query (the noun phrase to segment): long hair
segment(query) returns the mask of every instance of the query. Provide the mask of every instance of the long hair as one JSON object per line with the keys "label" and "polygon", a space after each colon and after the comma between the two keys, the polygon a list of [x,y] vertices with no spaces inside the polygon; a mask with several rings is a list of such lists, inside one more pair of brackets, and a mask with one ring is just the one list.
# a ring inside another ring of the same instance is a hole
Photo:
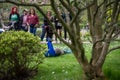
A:
{"label": "long hair", "polygon": [[31,14],[31,10],[35,11],[34,12],[33,15],[36,15],[35,9],[33,8],[32,7],[29,11],[30,16]]}
{"label": "long hair", "polygon": [[[17,7],[15,5],[13,8],[12,6],[11,13],[12,14],[18,14]],[[16,8],[16,11],[13,10]]]}
{"label": "long hair", "polygon": [[47,16],[49,12],[50,16],[53,14],[52,13],[49,9],[46,13]]}

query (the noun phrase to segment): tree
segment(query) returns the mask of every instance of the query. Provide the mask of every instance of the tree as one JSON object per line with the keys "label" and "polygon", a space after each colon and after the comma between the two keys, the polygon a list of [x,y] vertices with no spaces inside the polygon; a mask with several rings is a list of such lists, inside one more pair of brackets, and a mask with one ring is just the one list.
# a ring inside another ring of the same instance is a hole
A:
{"label": "tree", "polygon": [[[71,49],[74,54],[74,55],[81,66],[84,72],[85,76],[85,80],[97,80],[99,79],[104,80],[105,78],[105,76],[102,70],[102,67],[105,61],[107,55],[112,51],[118,49],[120,49],[120,46],[117,46],[113,48],[109,48],[111,42],[117,39],[116,35],[120,34],[120,29],[117,28],[119,28],[118,23],[120,21],[118,18],[120,15],[120,1],[118,0],[82,0],[84,1],[76,0],[57,0],[58,1],[56,4],[55,0],[50,0],[50,5],[65,29],[66,29],[70,37],[70,39],[71,43],[67,42],[57,34],[55,30],[54,31],[55,35],[65,44]],[[87,58],[85,52],[85,48],[82,46],[84,45],[82,40],[80,36],[80,32],[81,28],[79,24],[81,23],[81,13],[86,10],[87,10],[87,16],[89,24],[90,32],[92,40],[92,50],[91,54],[92,54],[90,61]],[[33,6],[39,10],[42,14],[49,22],[53,29],[55,29],[54,26],[49,20],[46,16],[42,9],[39,7],[44,5],[43,4],[35,3],[31,4],[26,2],[26,3],[15,2],[11,0],[6,0],[2,2],[7,2],[18,5],[25,6]],[[72,16],[72,20],[70,21],[65,22],[60,15],[57,7],[60,7],[67,11]],[[110,11],[111,9],[111,13],[106,13]],[[108,18],[110,18],[110,21],[108,21]],[[117,33],[116,31],[117,29]]]}

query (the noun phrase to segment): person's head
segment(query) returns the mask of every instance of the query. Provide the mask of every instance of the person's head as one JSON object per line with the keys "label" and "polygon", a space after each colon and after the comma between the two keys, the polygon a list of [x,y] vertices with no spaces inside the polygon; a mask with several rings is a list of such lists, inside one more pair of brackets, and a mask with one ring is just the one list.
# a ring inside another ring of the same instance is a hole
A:
{"label": "person's head", "polygon": [[33,8],[32,7],[29,11],[30,14],[35,15],[35,9]]}
{"label": "person's head", "polygon": [[52,14],[52,13],[49,9],[46,14],[47,16],[51,16]]}
{"label": "person's head", "polygon": [[15,5],[13,8],[12,6],[11,13],[11,14],[15,14],[18,13],[17,7]]}
{"label": "person's head", "polygon": [[55,51],[56,55],[59,55],[57,56],[64,54],[64,51],[58,48],[56,48]]}
{"label": "person's head", "polygon": [[26,9],[24,9],[23,12],[24,15],[27,15],[28,14],[28,10]]}

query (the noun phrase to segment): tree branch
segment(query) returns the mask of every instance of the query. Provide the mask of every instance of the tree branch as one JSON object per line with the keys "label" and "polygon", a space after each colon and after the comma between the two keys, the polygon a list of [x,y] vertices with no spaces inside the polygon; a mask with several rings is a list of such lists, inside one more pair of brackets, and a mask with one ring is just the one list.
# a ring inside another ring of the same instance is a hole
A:
{"label": "tree branch", "polygon": [[115,0],[115,2],[113,6],[113,10],[111,20],[111,22],[116,22],[116,15],[118,8],[119,2],[118,4],[119,0]]}
{"label": "tree branch", "polygon": [[77,7],[78,10],[77,11],[74,17],[73,16],[71,23],[70,21],[70,25],[74,25],[73,24],[78,17],[80,13],[93,5],[93,3],[92,3],[88,5],[83,8],[81,8]]}
{"label": "tree branch", "polygon": [[0,1],[0,3],[9,3],[19,6],[32,6],[36,5],[41,6],[50,6],[50,4],[42,4],[30,3],[26,3],[20,2],[22,3],[18,2],[17,2],[9,0],[2,0],[4,1]]}
{"label": "tree branch", "polygon": [[[105,6],[102,8],[107,9],[105,8],[106,4],[106,2],[108,1],[104,0],[101,4],[97,6],[96,12],[94,13],[94,17],[93,22],[95,22],[95,18],[99,10],[99,7],[100,9],[103,4]],[[103,10],[103,15],[102,16],[104,16],[105,15]],[[104,17],[100,17],[102,18]],[[94,24],[93,23],[93,25],[94,25]]]}
{"label": "tree branch", "polygon": [[59,0],[65,8],[69,11],[72,16],[74,16],[75,15],[71,8],[68,4],[66,4],[64,0]]}
{"label": "tree branch", "polygon": [[116,47],[109,49],[107,53],[108,54],[113,51],[119,49],[120,49],[120,46],[116,46]]}
{"label": "tree branch", "polygon": [[[65,28],[67,29],[68,33],[71,33],[69,27],[68,26],[65,22],[60,15],[60,13],[59,13],[54,0],[50,0],[51,4],[52,7],[58,18]],[[71,43],[66,42],[64,39],[57,35],[60,40],[64,43],[71,48],[73,47],[69,44]]]}
{"label": "tree branch", "polygon": [[120,36],[120,29],[119,32],[118,30],[112,38],[113,39],[117,37],[119,34]]}

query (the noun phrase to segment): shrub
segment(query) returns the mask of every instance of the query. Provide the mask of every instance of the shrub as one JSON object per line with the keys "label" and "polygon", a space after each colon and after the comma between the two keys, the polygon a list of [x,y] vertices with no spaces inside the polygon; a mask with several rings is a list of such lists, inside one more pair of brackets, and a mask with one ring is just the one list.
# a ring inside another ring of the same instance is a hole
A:
{"label": "shrub", "polygon": [[4,32],[1,34],[0,35],[0,80],[21,80],[28,79],[36,74],[38,69],[38,66],[42,61],[44,57],[43,53],[44,53],[45,48],[41,43],[40,45],[40,41],[38,37],[26,32],[20,31],[7,31],[9,32]]}

